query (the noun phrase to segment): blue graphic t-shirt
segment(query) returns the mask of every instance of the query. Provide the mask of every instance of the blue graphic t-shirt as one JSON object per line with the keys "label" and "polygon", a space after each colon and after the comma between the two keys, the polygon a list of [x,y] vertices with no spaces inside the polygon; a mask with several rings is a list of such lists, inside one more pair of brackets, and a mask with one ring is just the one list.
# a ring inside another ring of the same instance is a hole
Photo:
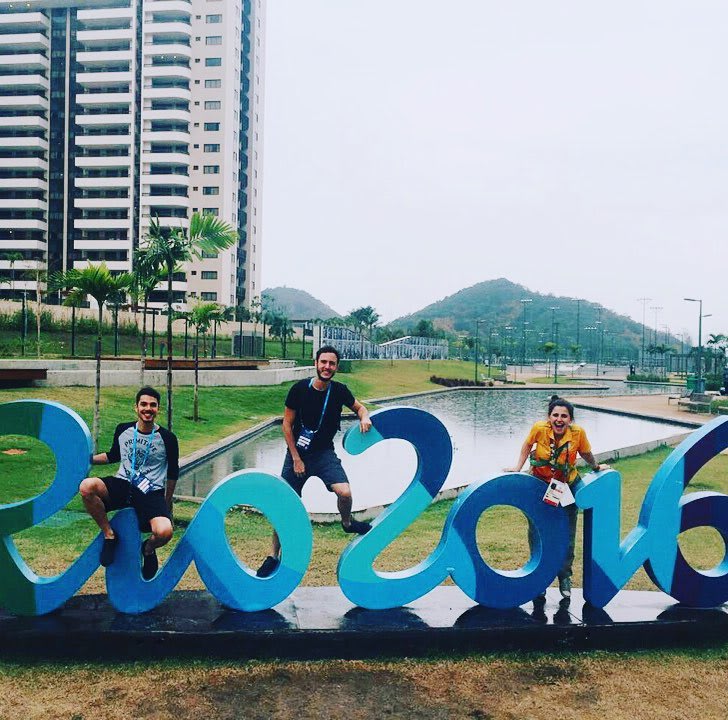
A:
{"label": "blue graphic t-shirt", "polygon": [[175,480],[179,477],[179,450],[176,436],[164,428],[155,425],[155,432],[146,434],[140,431],[136,431],[136,452],[134,461],[134,439],[136,422],[121,423],[117,426],[111,448],[107,453],[109,462],[121,462],[116,476],[127,481],[131,480],[132,469],[142,472],[149,482],[149,491],[164,490],[167,478]]}

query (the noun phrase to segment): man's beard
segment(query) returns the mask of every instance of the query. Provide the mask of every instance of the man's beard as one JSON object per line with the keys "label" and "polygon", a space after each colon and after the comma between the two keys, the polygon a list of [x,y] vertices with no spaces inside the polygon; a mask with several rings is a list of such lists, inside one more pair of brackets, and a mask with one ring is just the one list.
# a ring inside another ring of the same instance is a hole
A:
{"label": "man's beard", "polygon": [[323,382],[327,382],[331,380],[335,374],[335,371],[331,373],[330,377],[326,379],[322,377],[321,372],[317,369],[316,371],[318,379],[322,381]]}

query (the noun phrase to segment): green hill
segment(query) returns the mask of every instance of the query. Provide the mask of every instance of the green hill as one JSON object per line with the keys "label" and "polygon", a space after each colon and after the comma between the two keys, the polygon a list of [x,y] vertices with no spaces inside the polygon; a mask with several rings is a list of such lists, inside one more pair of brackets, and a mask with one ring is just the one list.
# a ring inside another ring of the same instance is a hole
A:
{"label": "green hill", "polygon": [[[483,282],[462,290],[417,312],[393,321],[390,325],[405,331],[421,320],[430,320],[435,327],[449,332],[475,334],[475,320],[481,320],[479,332],[482,339],[491,331],[501,338],[509,338],[515,348],[521,347],[525,328],[528,347],[533,348],[551,340],[553,323],[558,326],[558,339],[560,347],[567,348],[577,343],[586,350],[603,340],[606,355],[631,355],[642,346],[642,325],[626,316],[615,313],[598,304],[581,299],[537,293],[503,278]],[[654,342],[652,329],[647,328],[645,343],[646,347]],[[668,337],[666,345],[673,346],[680,343],[673,337]],[[659,333],[657,345],[665,342],[664,333]],[[553,306],[559,309],[552,312]]]}
{"label": "green hill", "polygon": [[291,319],[318,319],[325,320],[341,316],[330,307],[305,291],[284,286],[264,290],[261,297],[263,310],[278,310],[283,312]]}

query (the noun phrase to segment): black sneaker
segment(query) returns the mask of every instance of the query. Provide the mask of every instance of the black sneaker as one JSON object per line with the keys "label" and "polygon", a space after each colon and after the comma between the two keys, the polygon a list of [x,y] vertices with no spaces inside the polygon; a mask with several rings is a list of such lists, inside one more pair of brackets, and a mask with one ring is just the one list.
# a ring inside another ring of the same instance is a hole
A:
{"label": "black sneaker", "polygon": [[106,567],[110,566],[114,560],[116,548],[118,541],[118,537],[114,536],[113,538],[105,538],[103,542],[102,549],[100,555],[100,562],[101,566]]}
{"label": "black sneaker", "polygon": [[352,519],[348,527],[342,523],[342,527],[345,532],[354,534],[364,535],[370,531],[372,526],[367,522],[363,522]]}
{"label": "black sneaker", "polygon": [[267,556],[266,558],[256,573],[256,577],[263,578],[268,577],[278,568],[280,564],[280,560],[273,556]]}
{"label": "black sneaker", "polygon": [[142,577],[146,580],[152,579],[156,574],[158,570],[158,561],[155,548],[153,549],[151,554],[145,554],[144,550],[148,541],[145,541],[142,545]]}

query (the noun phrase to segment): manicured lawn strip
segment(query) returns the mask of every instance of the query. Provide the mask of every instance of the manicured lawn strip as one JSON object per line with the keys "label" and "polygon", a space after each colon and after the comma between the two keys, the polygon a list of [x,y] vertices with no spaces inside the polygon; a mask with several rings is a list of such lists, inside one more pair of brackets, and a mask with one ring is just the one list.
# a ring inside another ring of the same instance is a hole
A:
{"label": "manicured lawn strip", "polygon": [[205,660],[157,661],[132,663],[0,664],[0,718],[137,718],[141,720],[197,720],[202,717],[230,720],[242,717],[253,719],[313,718],[327,720],[343,716],[357,720],[386,717],[401,720],[483,719],[578,720],[662,720],[666,718],[721,720],[725,719],[725,678],[728,671],[728,646],[710,649],[639,653],[527,653],[436,656],[422,659],[234,662]]}

